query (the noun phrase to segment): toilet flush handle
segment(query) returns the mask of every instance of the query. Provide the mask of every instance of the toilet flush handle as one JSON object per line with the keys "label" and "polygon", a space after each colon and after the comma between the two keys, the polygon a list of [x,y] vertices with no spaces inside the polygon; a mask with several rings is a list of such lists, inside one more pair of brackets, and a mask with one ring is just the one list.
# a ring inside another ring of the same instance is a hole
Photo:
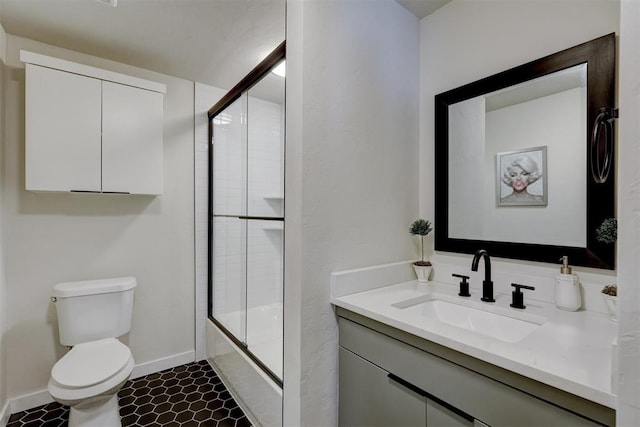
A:
{"label": "toilet flush handle", "polygon": [[53,303],[57,302],[57,298],[55,297],[50,297],[51,302]]}

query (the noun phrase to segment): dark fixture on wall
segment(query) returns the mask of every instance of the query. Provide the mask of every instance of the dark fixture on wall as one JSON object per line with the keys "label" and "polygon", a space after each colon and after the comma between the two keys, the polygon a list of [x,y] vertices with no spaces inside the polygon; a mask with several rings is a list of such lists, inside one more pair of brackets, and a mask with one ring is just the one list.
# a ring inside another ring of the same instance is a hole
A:
{"label": "dark fixture on wall", "polygon": [[594,123],[590,143],[590,164],[592,176],[595,182],[601,184],[607,181],[610,173],[613,162],[614,132],[613,123],[619,116],[618,109],[602,107],[599,111]]}

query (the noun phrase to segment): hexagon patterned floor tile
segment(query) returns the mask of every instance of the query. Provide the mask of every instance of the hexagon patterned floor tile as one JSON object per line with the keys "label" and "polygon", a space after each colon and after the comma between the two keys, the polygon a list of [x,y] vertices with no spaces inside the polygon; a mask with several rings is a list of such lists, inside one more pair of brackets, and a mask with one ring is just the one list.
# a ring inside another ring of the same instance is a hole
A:
{"label": "hexagon patterned floor tile", "polygon": [[[226,389],[206,360],[189,364],[128,381],[118,395],[123,426],[200,426],[223,427],[243,427],[252,425]],[[11,415],[7,427],[52,427],[67,426],[69,410],[57,403],[50,404]]]}

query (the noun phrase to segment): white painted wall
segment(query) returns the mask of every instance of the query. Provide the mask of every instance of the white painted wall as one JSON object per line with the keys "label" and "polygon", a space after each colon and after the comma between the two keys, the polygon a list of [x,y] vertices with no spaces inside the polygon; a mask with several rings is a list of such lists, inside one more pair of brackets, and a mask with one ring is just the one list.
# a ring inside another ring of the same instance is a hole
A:
{"label": "white painted wall", "polygon": [[[494,1],[454,0],[421,21],[421,50],[420,160],[420,214],[426,218],[434,218],[434,95],[612,32],[617,32],[619,25],[619,1],[590,1],[550,2],[498,0]],[[496,292],[510,292],[509,285],[520,280],[536,286],[536,291],[528,294],[534,299],[553,301],[554,276],[560,272],[554,265],[494,259],[492,263]],[[574,268],[580,278],[585,295],[583,303],[586,308],[601,311],[607,310],[599,293],[602,285],[616,281],[614,272],[584,268]],[[430,258],[434,263],[434,279],[453,283],[450,273],[470,273],[471,255],[436,253]],[[471,283],[480,284],[484,271],[471,274]],[[433,240],[429,238],[430,252],[433,252]]]}
{"label": "white painted wall", "polygon": [[287,3],[287,142],[286,155],[285,326],[284,425],[328,426],[337,424],[337,340],[336,319],[329,302],[330,272],[413,258],[418,253],[407,229],[418,213],[418,148],[419,20],[392,0],[368,1],[351,0],[331,1],[293,1]]}
{"label": "white painted wall", "polygon": [[640,266],[638,262],[640,255],[640,193],[639,189],[640,177],[640,123],[640,93],[638,89],[640,85],[640,2],[629,0],[622,0],[620,14],[619,77],[619,105],[621,116],[618,122],[618,203],[619,235],[617,251],[618,261],[619,311],[618,317],[619,333],[618,349],[619,353],[618,401],[617,424],[621,426],[640,426],[640,341]]}
{"label": "white painted wall", "polygon": [[[194,222],[193,218],[194,100],[193,82],[167,76],[9,35],[7,44],[6,131],[3,148],[2,202],[7,282],[6,297],[10,304],[7,308],[7,332],[2,343],[7,352],[7,390],[9,399],[45,390],[52,366],[65,350],[58,343],[55,308],[49,301],[52,285],[62,281],[132,275],[138,278],[132,330],[123,340],[131,346],[139,374],[194,360]],[[158,197],[31,193],[24,190],[24,71],[18,57],[20,48],[167,84],[168,89],[164,101],[164,194]]]}

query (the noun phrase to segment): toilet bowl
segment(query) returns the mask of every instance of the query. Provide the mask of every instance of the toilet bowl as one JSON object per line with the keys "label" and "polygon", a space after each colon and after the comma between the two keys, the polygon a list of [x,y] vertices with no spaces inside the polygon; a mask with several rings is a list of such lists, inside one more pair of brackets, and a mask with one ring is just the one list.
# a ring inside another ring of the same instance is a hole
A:
{"label": "toilet bowl", "polygon": [[134,362],[130,349],[116,338],[129,332],[131,327],[134,288],[138,285],[133,277],[122,278],[60,283],[54,286],[52,301],[56,303],[59,331],[60,343],[72,348],[53,366],[48,386],[48,390],[53,399],[62,404],[70,407],[69,427],[87,427],[91,426],[108,427],[121,426],[117,394],[133,372]]}
{"label": "toilet bowl", "polygon": [[121,426],[117,398],[117,394],[131,375],[134,365],[134,360],[128,347],[114,338],[76,345],[61,359],[53,367],[47,390],[55,400],[62,404],[70,407],[69,427],[90,425],[97,426]]}

